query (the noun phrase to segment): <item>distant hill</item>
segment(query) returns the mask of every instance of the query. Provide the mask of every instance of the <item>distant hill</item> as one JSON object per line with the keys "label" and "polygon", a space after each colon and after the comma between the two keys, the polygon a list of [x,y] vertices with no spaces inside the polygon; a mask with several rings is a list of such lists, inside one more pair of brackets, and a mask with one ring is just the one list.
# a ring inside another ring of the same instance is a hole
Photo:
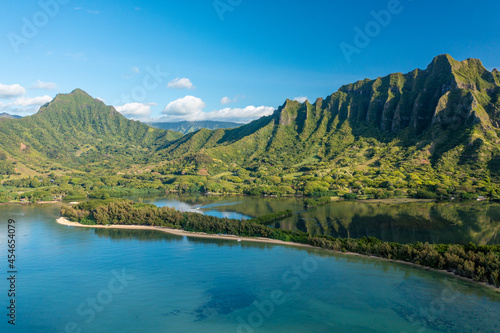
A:
{"label": "distant hill", "polygon": [[158,147],[183,135],[179,133],[152,128],[140,122],[127,119],[118,112],[111,106],[106,106],[102,101],[93,98],[79,88],[68,94],[58,94],[50,103],[44,104],[36,114],[18,119],[10,119],[0,122],[0,149],[24,163],[44,165],[56,164],[77,167],[89,167],[92,163],[101,164],[106,163],[139,162]]}
{"label": "distant hill", "polygon": [[197,131],[203,128],[212,130],[215,129],[221,129],[234,128],[244,125],[240,123],[229,122],[215,121],[182,121],[180,122],[167,122],[147,123],[151,126],[157,128],[179,132],[186,134]]}
{"label": "distant hill", "polygon": [[18,115],[13,115],[3,112],[4,113],[0,113],[0,121],[2,118],[13,119],[19,119],[23,117]]}

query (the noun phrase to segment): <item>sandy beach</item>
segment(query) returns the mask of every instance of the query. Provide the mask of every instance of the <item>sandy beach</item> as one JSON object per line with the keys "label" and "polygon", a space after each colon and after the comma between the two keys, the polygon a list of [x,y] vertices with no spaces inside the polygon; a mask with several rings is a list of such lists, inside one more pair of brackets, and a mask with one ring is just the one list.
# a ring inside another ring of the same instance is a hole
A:
{"label": "sandy beach", "polygon": [[182,236],[202,238],[223,239],[223,240],[242,241],[266,243],[276,244],[281,245],[296,246],[314,248],[313,246],[305,244],[295,243],[260,237],[243,237],[232,235],[209,234],[200,232],[190,232],[182,230],[160,227],[150,226],[128,225],[84,225],[76,222],[72,222],[63,217],[61,217],[56,220],[59,224],[68,226],[92,228],[117,229],[153,230],[164,232],[175,235]]}
{"label": "sandy beach", "polygon": [[494,286],[483,282],[479,282],[462,276],[457,275],[452,272],[437,269],[399,260],[396,260],[369,255],[365,255],[352,252],[342,252],[330,250],[305,244],[284,241],[260,237],[241,237],[233,235],[228,235],[210,234],[198,232],[190,232],[181,230],[162,227],[131,225],[85,225],[75,222],[71,222],[64,217],[60,217],[55,221],[62,225],[78,227],[91,228],[118,229],[147,230],[154,230],[164,232],[175,235],[182,236],[202,238],[221,239],[225,240],[255,242],[265,243],[298,247],[303,247],[333,252],[343,255],[358,256],[381,260],[388,261],[394,263],[409,265],[418,268],[443,273],[468,282],[481,285],[500,293],[500,288]]}

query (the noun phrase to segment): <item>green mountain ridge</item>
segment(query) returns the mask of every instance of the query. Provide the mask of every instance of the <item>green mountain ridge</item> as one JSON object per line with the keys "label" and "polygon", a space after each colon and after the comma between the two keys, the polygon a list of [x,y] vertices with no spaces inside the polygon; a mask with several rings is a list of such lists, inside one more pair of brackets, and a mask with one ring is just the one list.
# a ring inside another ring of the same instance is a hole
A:
{"label": "green mountain ridge", "polygon": [[[478,59],[470,59],[460,62],[447,55],[442,55],[435,58],[425,70],[418,69],[406,74],[397,73],[371,80],[367,79],[341,87],[337,92],[324,99],[319,97],[313,104],[287,100],[273,115],[262,118],[235,130],[198,131],[169,143],[164,147],[164,156],[168,158],[195,153],[200,150],[214,158],[247,164],[264,161],[290,167],[312,158],[318,161],[331,161],[364,142],[373,140],[402,147],[414,147],[428,155],[433,165],[447,162],[452,154],[457,163],[468,156],[467,160],[477,159],[484,165],[493,156],[498,156],[498,139],[500,107],[500,75],[498,71],[488,72]],[[474,147],[466,149],[462,145]],[[366,156],[365,161],[373,157]]]}
{"label": "green mountain ridge", "polygon": [[[406,74],[396,73],[371,80],[367,79],[343,86],[327,98],[319,98],[313,103],[288,100],[272,114],[236,128],[211,130],[204,128],[187,134],[154,128],[140,122],[127,119],[115,110],[78,89],[69,94],[60,94],[51,102],[41,107],[37,114],[19,119],[6,119],[0,123],[0,175],[33,176],[31,170],[47,176],[50,171],[72,172],[78,192],[107,190],[116,185],[177,191],[264,194],[290,194],[383,197],[404,195],[422,197],[481,196],[500,197],[500,74],[497,70],[487,71],[478,59],[457,61],[448,55],[439,55],[424,69],[416,69]],[[10,187],[31,184],[30,178],[19,182],[9,181]]]}
{"label": "green mountain ridge", "polygon": [[9,114],[9,113],[2,112],[1,114],[0,112],[0,120],[7,119],[18,119],[22,118],[22,116]]}
{"label": "green mountain ridge", "polygon": [[50,102],[42,106],[36,114],[18,119],[10,119],[0,122],[0,147],[12,157],[29,164],[35,164],[40,163],[46,165],[55,163],[68,166],[76,167],[102,161],[103,157],[134,160],[134,154],[137,158],[154,151],[155,147],[162,145],[166,142],[181,137],[180,133],[152,128],[140,122],[127,119],[110,106],[106,106],[102,101],[93,98],[79,88],[68,94],[59,94]]}
{"label": "green mountain ridge", "polygon": [[220,128],[225,129],[230,128],[234,128],[244,125],[241,123],[230,122],[216,121],[192,121],[170,122],[159,122],[145,123],[153,127],[162,129],[175,131],[184,134],[195,132],[203,128],[208,129],[218,129]]}

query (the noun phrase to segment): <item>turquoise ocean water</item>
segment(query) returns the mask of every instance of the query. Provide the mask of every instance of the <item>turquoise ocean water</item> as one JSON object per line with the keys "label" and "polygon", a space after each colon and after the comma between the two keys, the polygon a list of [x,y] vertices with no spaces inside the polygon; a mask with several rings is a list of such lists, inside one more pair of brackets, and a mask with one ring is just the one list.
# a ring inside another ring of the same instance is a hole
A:
{"label": "turquoise ocean water", "polygon": [[[180,237],[152,231],[100,230],[69,227],[54,223],[59,214],[56,206],[15,206],[0,206],[0,254],[2,261],[0,292],[3,311],[0,332],[500,332],[500,295],[488,289],[439,273],[374,259],[285,246]],[[7,324],[8,289],[7,272],[7,218],[16,219],[16,270],[16,326]]]}

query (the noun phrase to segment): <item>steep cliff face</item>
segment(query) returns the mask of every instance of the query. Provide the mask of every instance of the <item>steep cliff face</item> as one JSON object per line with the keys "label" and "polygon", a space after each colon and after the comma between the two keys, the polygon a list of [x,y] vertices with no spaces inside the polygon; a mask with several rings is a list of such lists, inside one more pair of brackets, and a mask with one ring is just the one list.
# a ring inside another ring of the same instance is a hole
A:
{"label": "steep cliff face", "polygon": [[442,55],[435,58],[425,70],[415,70],[407,74],[396,73],[374,80],[367,80],[344,86],[336,93],[330,96],[329,106],[332,113],[337,113],[340,120],[349,120],[352,125],[367,124],[380,130],[396,133],[409,128],[415,135],[419,135],[430,128],[434,124],[439,124],[443,129],[454,128],[483,121],[487,125],[491,124],[490,117],[495,114],[494,108],[488,108],[492,101],[498,101],[498,74],[487,71],[478,59],[470,59],[459,62],[447,55]]}
{"label": "steep cliff face", "polygon": [[[452,155],[456,157],[453,163],[459,163],[461,154],[486,162],[492,155],[496,156],[500,118],[500,74],[496,69],[489,73],[477,58],[458,62],[448,55],[441,55],[433,59],[425,70],[416,69],[406,74],[397,73],[371,80],[367,79],[343,86],[338,91],[324,99],[319,98],[312,104],[288,100],[269,117],[265,117],[233,130],[203,131],[167,144],[162,152],[167,159],[200,149],[218,159],[248,163],[258,160],[275,161],[287,165],[302,164],[304,160],[329,161],[340,157],[349,149],[356,146],[360,139],[374,139],[384,142],[398,142],[402,145],[416,147],[429,154],[432,163],[438,163]],[[470,145],[474,149],[466,149]]]}

